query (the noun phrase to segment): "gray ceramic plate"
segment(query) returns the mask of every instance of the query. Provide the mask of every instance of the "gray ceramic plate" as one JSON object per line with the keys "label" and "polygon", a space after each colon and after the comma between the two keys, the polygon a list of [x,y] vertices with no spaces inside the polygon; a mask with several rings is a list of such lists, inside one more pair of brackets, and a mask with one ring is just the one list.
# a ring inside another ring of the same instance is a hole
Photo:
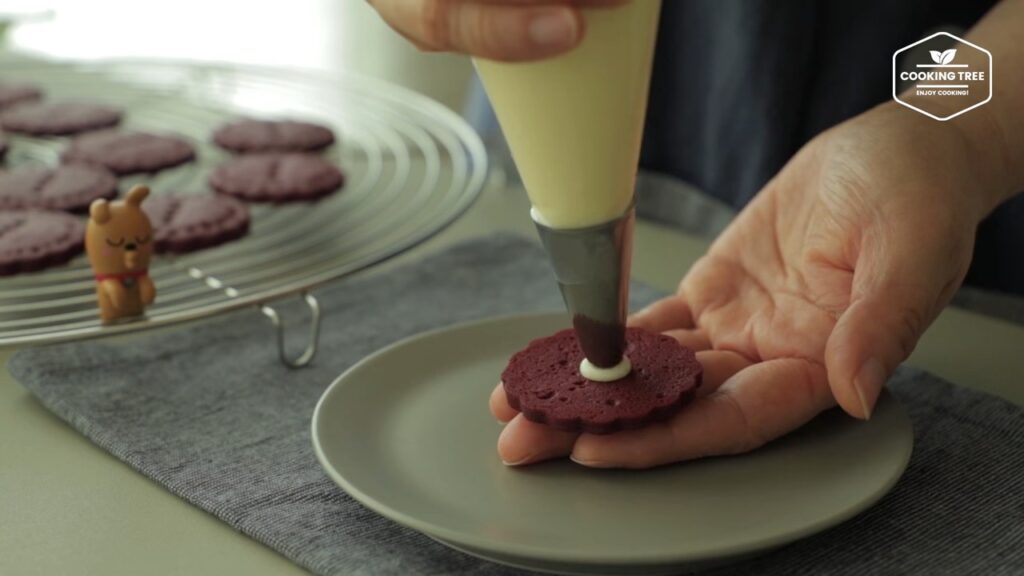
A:
{"label": "gray ceramic plate", "polygon": [[372,510],[460,550],[503,563],[539,570],[574,573],[658,573],[705,566],[762,552],[840,523],[871,506],[892,487],[904,470],[912,450],[912,428],[903,410],[891,396],[884,395],[870,423],[857,422],[833,410],[797,432],[749,455],[700,461],[642,472],[590,470],[564,460],[516,470],[503,466],[494,449],[500,428],[487,411],[487,399],[509,356],[530,340],[569,325],[562,314],[549,314],[496,319],[443,329],[408,339],[375,353],[346,372],[329,387],[315,409],[312,425],[313,446],[324,469],[341,487]]}

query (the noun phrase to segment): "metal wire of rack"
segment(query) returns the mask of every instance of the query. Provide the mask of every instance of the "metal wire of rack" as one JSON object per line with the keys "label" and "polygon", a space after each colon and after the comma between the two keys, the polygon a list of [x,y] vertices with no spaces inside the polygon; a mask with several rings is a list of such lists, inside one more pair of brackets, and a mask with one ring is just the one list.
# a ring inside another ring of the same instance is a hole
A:
{"label": "metal wire of rack", "polygon": [[[125,107],[125,128],[174,133],[190,140],[197,149],[198,162],[145,177],[121,179],[122,191],[137,182],[147,182],[155,193],[208,193],[206,179],[211,169],[229,156],[208,143],[211,131],[225,121],[239,116],[305,118],[329,124],[339,134],[339,143],[325,153],[346,172],[346,185],[341,191],[318,202],[275,206],[251,205],[252,223],[249,236],[223,246],[178,257],[156,256],[149,272],[158,288],[158,300],[141,319],[105,327],[98,322],[93,275],[84,258],[44,271],[0,279],[0,347],[49,343],[125,333],[202,318],[249,306],[258,306],[277,328],[282,361],[295,367],[309,362],[315,353],[320,311],[310,288],[372,266],[413,247],[443,229],[468,208],[480,192],[487,174],[487,159],[481,140],[459,116],[428,98],[393,85],[361,77],[318,75],[300,71],[163,62],[121,61],[90,65],[54,63],[6,56],[0,60],[1,77],[40,84],[50,97],[98,100]],[[306,350],[297,358],[286,357],[280,318],[268,301],[300,293],[312,311],[311,338]],[[56,164],[67,139],[15,137],[6,164]]]}

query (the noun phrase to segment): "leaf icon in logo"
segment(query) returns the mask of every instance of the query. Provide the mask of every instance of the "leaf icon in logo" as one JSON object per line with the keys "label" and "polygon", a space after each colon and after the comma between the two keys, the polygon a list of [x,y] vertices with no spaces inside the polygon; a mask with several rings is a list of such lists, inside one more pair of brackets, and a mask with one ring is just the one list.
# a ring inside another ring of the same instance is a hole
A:
{"label": "leaf icon in logo", "polygon": [[949,49],[941,53],[941,64],[948,64],[953,61],[957,50],[955,49]]}
{"label": "leaf icon in logo", "polygon": [[943,53],[936,50],[930,50],[930,54],[933,60],[937,64],[942,64]]}

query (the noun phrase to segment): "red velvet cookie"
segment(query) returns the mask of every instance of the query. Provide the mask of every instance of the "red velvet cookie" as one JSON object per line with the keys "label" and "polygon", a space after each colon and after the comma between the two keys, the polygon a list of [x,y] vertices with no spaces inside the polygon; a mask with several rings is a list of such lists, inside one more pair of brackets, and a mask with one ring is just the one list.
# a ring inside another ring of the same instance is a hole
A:
{"label": "red velvet cookie", "polygon": [[213,135],[213,141],[219,146],[227,150],[238,153],[269,152],[309,152],[321,150],[333,144],[335,140],[334,134],[330,129],[313,123],[287,120],[250,120],[237,121],[220,127]]}
{"label": "red velvet cookie", "polygon": [[107,130],[82,135],[74,139],[62,157],[65,162],[78,162],[102,166],[119,175],[138,173],[152,173],[192,161],[195,157],[194,149],[188,142],[178,137],[140,132],[126,132],[115,130]]}
{"label": "red velvet cookie", "polygon": [[670,417],[694,397],[702,378],[702,368],[693,351],[683,347],[671,337],[629,327],[626,333],[626,354],[632,363],[633,371],[623,379],[612,382],[597,382],[584,379],[579,372],[579,366],[584,357],[573,329],[563,330],[551,336],[535,340],[511,358],[502,375],[503,386],[510,405],[530,420],[564,430],[603,434],[637,428]]}
{"label": "red velvet cookie", "polygon": [[262,153],[239,156],[219,166],[210,176],[209,183],[214,190],[246,201],[279,203],[314,200],[332,193],[343,185],[344,177],[341,171],[330,162],[318,155],[297,153]]}
{"label": "red velvet cookie", "polygon": [[32,85],[6,81],[0,81],[0,111],[18,104],[40,100],[42,97],[42,91],[37,87]]}
{"label": "red velvet cookie", "polygon": [[81,253],[84,248],[85,225],[81,220],[65,213],[36,210],[0,211],[0,276],[10,275],[37,270],[64,263]]}
{"label": "red velvet cookie", "polygon": [[223,195],[204,194],[200,195],[158,195],[148,198],[141,206],[152,222],[156,251],[162,253],[186,253],[218,245],[244,236],[249,230],[250,219],[248,207],[240,201]]}
{"label": "red velvet cookie", "polygon": [[122,111],[112,107],[76,101],[49,102],[44,101],[23,103],[12,107],[0,114],[0,125],[8,131],[37,136],[63,136],[117,125],[121,121]]}
{"label": "red velvet cookie", "polygon": [[103,167],[72,164],[56,167],[32,166],[23,166],[7,171],[0,171],[0,210],[41,209],[86,212],[91,202],[97,199],[113,199],[117,194],[117,178]]}

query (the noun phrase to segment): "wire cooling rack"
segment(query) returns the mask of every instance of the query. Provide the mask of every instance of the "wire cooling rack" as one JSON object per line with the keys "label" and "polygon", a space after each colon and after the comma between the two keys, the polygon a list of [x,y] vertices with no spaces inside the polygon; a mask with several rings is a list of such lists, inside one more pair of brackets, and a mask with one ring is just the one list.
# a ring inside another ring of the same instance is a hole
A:
{"label": "wire cooling rack", "polygon": [[[143,318],[105,327],[98,320],[92,272],[83,256],[60,268],[0,279],[0,347],[49,343],[124,333],[207,317],[243,307],[258,307],[277,327],[281,360],[292,366],[304,365],[315,355],[320,310],[310,288],[387,260],[441,231],[471,205],[484,184],[487,169],[485,149],[476,134],[458,115],[422,95],[376,80],[343,75],[331,76],[286,70],[144,61],[122,61],[88,65],[73,65],[5,56],[0,59],[0,77],[42,85],[49,98],[76,98],[108,102],[125,108],[125,128],[177,134],[190,140],[197,149],[198,161],[147,177],[121,179],[122,192],[136,182],[148,183],[155,193],[208,193],[206,177],[228,154],[209,144],[212,131],[225,121],[239,117],[283,117],[315,120],[333,127],[340,142],[325,153],[344,170],[347,178],[344,189],[316,203],[283,205],[251,205],[252,223],[249,236],[223,246],[177,257],[155,256],[149,268],[159,296]],[[280,316],[267,302],[298,293],[312,311],[310,342],[299,358],[286,357]],[[56,164],[67,139],[13,137],[6,165]]]}

